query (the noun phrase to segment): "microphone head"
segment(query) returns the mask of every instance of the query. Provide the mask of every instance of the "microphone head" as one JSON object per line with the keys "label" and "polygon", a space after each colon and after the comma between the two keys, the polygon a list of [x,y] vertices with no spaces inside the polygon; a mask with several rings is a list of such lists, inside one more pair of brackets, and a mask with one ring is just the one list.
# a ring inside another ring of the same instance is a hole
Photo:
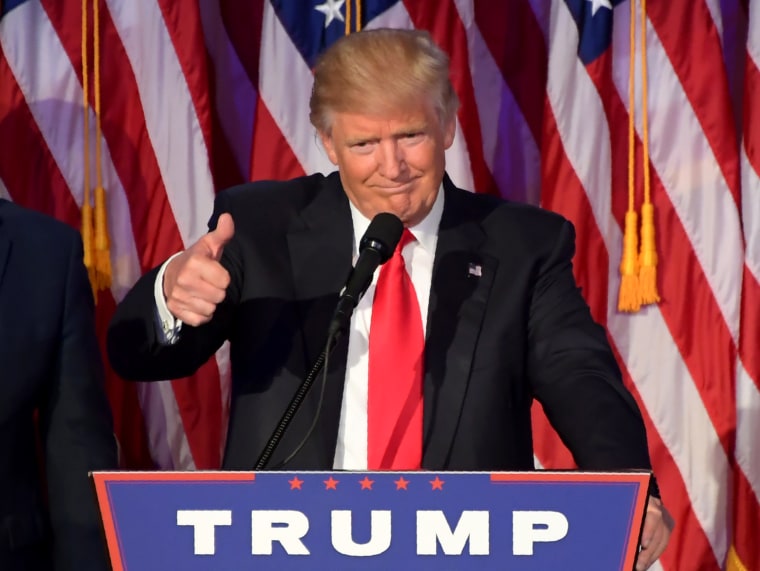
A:
{"label": "microphone head", "polygon": [[380,257],[380,264],[384,263],[390,258],[400,239],[404,229],[402,221],[396,216],[390,213],[380,213],[375,216],[360,241],[359,248],[360,253],[367,248],[377,251]]}

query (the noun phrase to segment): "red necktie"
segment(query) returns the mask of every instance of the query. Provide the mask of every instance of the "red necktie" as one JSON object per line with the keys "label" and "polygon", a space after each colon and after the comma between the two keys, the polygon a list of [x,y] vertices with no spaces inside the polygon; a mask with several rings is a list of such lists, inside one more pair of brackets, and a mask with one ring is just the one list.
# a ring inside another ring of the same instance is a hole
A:
{"label": "red necktie", "polygon": [[392,258],[381,267],[374,296],[369,338],[368,435],[368,470],[411,470],[421,468],[422,446],[422,384],[424,360],[424,337],[418,300],[401,252],[404,246],[416,238],[406,228]]}

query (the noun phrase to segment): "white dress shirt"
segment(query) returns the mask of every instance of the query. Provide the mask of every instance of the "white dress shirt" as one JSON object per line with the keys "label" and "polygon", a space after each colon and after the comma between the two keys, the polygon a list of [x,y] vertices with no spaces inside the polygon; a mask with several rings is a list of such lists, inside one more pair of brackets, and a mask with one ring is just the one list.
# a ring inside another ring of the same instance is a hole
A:
{"label": "white dress shirt", "polygon": [[[352,315],[348,344],[346,374],[337,444],[333,468],[347,470],[367,470],[367,425],[368,365],[369,333],[378,268],[375,272],[371,283]],[[417,240],[407,244],[402,251],[407,271],[415,288],[422,318],[423,334],[426,333],[427,316],[434,258],[437,243],[438,231],[444,204],[444,193],[441,187],[431,210],[419,224],[408,228]],[[183,322],[174,318],[168,309],[162,287],[165,267],[174,256],[163,264],[157,275],[154,287],[157,327],[163,343],[172,344],[178,340]],[[358,245],[371,222],[350,202],[354,234],[353,251],[354,263],[358,256]]]}
{"label": "white dress shirt", "polygon": [[[337,469],[367,470],[367,439],[368,434],[367,419],[369,336],[373,301],[379,268],[373,274],[372,282],[358,304],[352,317],[349,336],[346,374],[337,444],[333,467]],[[427,315],[434,257],[437,243],[438,229],[443,210],[444,194],[441,188],[430,212],[418,225],[408,228],[416,239],[405,246],[402,252],[407,270],[413,283],[419,304],[424,334],[426,330]],[[370,222],[351,204],[354,233],[354,262],[358,255],[358,245]]]}

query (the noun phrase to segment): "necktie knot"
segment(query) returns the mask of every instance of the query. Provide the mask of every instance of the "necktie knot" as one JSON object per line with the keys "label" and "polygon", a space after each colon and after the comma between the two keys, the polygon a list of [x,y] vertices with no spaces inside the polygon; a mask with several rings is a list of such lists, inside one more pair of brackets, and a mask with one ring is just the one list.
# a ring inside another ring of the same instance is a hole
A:
{"label": "necktie knot", "polygon": [[400,254],[405,246],[410,243],[416,241],[415,237],[408,228],[404,228],[402,235],[398,243],[394,254]]}

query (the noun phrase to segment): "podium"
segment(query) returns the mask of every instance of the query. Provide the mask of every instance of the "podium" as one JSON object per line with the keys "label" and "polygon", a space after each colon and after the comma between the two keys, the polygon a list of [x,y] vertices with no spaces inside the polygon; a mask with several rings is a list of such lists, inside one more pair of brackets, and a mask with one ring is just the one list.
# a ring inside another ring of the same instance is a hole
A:
{"label": "podium", "polygon": [[635,562],[651,474],[647,472],[596,473],[539,471],[518,473],[396,472],[95,472],[93,477],[114,571],[145,571],[179,569],[184,571],[287,570],[507,570],[524,571],[569,570],[632,571]]}

